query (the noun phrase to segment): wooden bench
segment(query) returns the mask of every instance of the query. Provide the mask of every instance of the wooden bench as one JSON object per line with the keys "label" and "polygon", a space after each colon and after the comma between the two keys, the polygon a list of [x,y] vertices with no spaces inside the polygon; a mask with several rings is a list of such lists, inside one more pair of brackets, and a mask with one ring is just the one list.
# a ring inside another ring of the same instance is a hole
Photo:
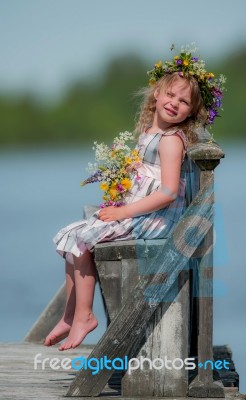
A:
{"label": "wooden bench", "polygon": [[[150,368],[147,360],[144,364],[144,368],[124,373],[122,379],[122,396],[127,397],[196,397],[224,397],[223,384],[214,381],[212,369],[198,368],[192,376],[186,368],[180,368],[181,361],[189,357],[194,357],[200,362],[213,359],[212,327],[213,323],[213,251],[214,185],[214,169],[225,155],[216,143],[210,140],[205,130],[203,140],[189,148],[188,154],[193,163],[192,180],[188,183],[187,198],[187,209],[172,233],[167,239],[155,240],[119,241],[98,244],[95,248],[95,258],[102,292],[108,316],[108,329],[93,350],[89,358],[100,358],[104,356],[111,360],[115,358],[142,358],[172,360],[176,368]],[[114,370],[104,369],[94,376],[90,370],[80,370],[67,392],[67,396],[99,396]],[[35,342],[40,336],[40,328],[43,338],[52,327],[43,323],[49,315],[52,326],[56,323],[51,317],[57,309],[61,310],[64,306],[64,286],[41,316],[40,320],[24,339]],[[61,318],[59,312],[56,319]]]}

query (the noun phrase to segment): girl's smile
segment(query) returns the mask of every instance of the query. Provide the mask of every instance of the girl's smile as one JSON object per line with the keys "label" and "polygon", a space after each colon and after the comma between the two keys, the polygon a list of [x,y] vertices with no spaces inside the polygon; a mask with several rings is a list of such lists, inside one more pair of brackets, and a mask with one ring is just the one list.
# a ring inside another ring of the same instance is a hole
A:
{"label": "girl's smile", "polygon": [[173,109],[167,108],[169,107],[164,107],[164,108],[168,114],[176,116],[177,115],[177,111],[176,111]]}

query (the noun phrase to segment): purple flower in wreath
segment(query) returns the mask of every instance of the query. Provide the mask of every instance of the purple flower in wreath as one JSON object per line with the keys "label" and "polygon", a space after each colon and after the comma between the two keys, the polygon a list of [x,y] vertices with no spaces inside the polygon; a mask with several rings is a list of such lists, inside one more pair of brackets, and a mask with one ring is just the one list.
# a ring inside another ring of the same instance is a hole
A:
{"label": "purple flower in wreath", "polygon": [[220,108],[222,106],[222,102],[221,97],[220,99],[219,97],[215,99],[214,104],[215,107]]}
{"label": "purple flower in wreath", "polygon": [[182,65],[182,60],[181,59],[177,59],[176,62],[177,65]]}
{"label": "purple flower in wreath", "polygon": [[222,92],[219,88],[213,88],[212,93],[215,97],[220,98],[222,98],[223,93]]}
{"label": "purple flower in wreath", "polygon": [[218,112],[214,109],[210,108],[208,109],[209,115],[209,124],[212,124],[214,120],[214,119],[218,114]]}

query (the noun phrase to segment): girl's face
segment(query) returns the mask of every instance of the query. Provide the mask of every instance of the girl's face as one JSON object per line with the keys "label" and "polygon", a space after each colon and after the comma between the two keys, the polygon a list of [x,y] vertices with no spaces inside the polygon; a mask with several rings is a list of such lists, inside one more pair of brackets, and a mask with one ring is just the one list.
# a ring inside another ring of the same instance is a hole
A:
{"label": "girl's face", "polygon": [[191,89],[189,85],[185,80],[181,78],[177,78],[170,86],[164,89],[158,89],[154,92],[154,96],[156,100],[156,107],[155,116],[161,128],[165,128],[171,125],[175,125],[180,123],[184,121],[188,116],[191,116],[192,109],[191,98]]}

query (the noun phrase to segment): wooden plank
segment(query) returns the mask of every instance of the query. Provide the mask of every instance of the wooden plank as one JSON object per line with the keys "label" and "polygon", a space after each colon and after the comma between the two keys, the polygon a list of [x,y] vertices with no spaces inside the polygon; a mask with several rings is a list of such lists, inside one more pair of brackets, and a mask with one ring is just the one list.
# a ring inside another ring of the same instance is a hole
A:
{"label": "wooden plank", "polygon": [[121,261],[102,261],[98,262],[97,260],[96,264],[99,277],[100,277],[99,282],[102,294],[106,307],[106,311],[108,318],[108,322],[112,321],[117,315],[118,311],[121,307],[121,267],[122,269]]}
{"label": "wooden plank", "polygon": [[39,343],[43,342],[45,338],[53,328],[57,324],[61,318],[64,312],[66,300],[66,293],[65,284],[63,284],[55,295],[44,310],[38,319],[27,334],[24,339],[25,342],[30,342]]}
{"label": "wooden plank", "polygon": [[[107,260],[107,261],[127,259],[136,259],[140,257],[144,257],[145,243],[143,239],[136,240],[126,240],[128,241],[121,240],[117,240],[113,242],[98,243],[95,248],[95,261],[102,261]],[[137,247],[135,246],[137,242]]]}
{"label": "wooden plank", "polygon": [[[111,360],[117,357],[123,358],[125,356],[131,357],[134,344],[140,332],[146,328],[147,323],[160,302],[159,284],[164,283],[163,277],[163,273],[168,273],[168,284],[163,285],[161,292],[164,299],[169,293],[176,281],[179,272],[186,266],[187,262],[210,228],[213,220],[213,193],[212,180],[208,180],[207,184],[197,195],[177,225],[175,229],[169,237],[162,251],[157,254],[150,266],[150,270],[156,267],[155,275],[143,275],[134,289],[131,298],[128,299],[117,316],[112,322],[104,335],[93,351],[90,356],[99,359],[104,356]],[[68,391],[67,396],[92,396],[99,395],[108,380],[112,374],[114,370],[104,369],[96,375],[91,376],[91,370],[81,370],[76,377]],[[150,284],[153,288],[152,297],[159,300],[154,302],[148,301],[144,298],[144,291]]]}
{"label": "wooden plank", "polygon": [[[172,301],[165,301],[160,304],[149,321],[140,346],[135,346],[136,358],[149,358],[150,360],[159,359],[164,360],[166,356],[168,360],[173,360],[177,358],[184,359],[188,356],[188,347],[189,301],[189,288],[188,271],[181,271],[179,275],[179,279],[178,295],[174,292]],[[122,380],[122,395],[128,397],[137,397],[144,398],[149,396],[158,397],[164,397],[174,396],[180,397],[185,396],[188,390],[188,371],[183,368],[178,370],[169,370],[165,368],[159,369],[150,369],[148,363],[145,363],[144,368],[135,370],[130,375],[127,371]]]}

